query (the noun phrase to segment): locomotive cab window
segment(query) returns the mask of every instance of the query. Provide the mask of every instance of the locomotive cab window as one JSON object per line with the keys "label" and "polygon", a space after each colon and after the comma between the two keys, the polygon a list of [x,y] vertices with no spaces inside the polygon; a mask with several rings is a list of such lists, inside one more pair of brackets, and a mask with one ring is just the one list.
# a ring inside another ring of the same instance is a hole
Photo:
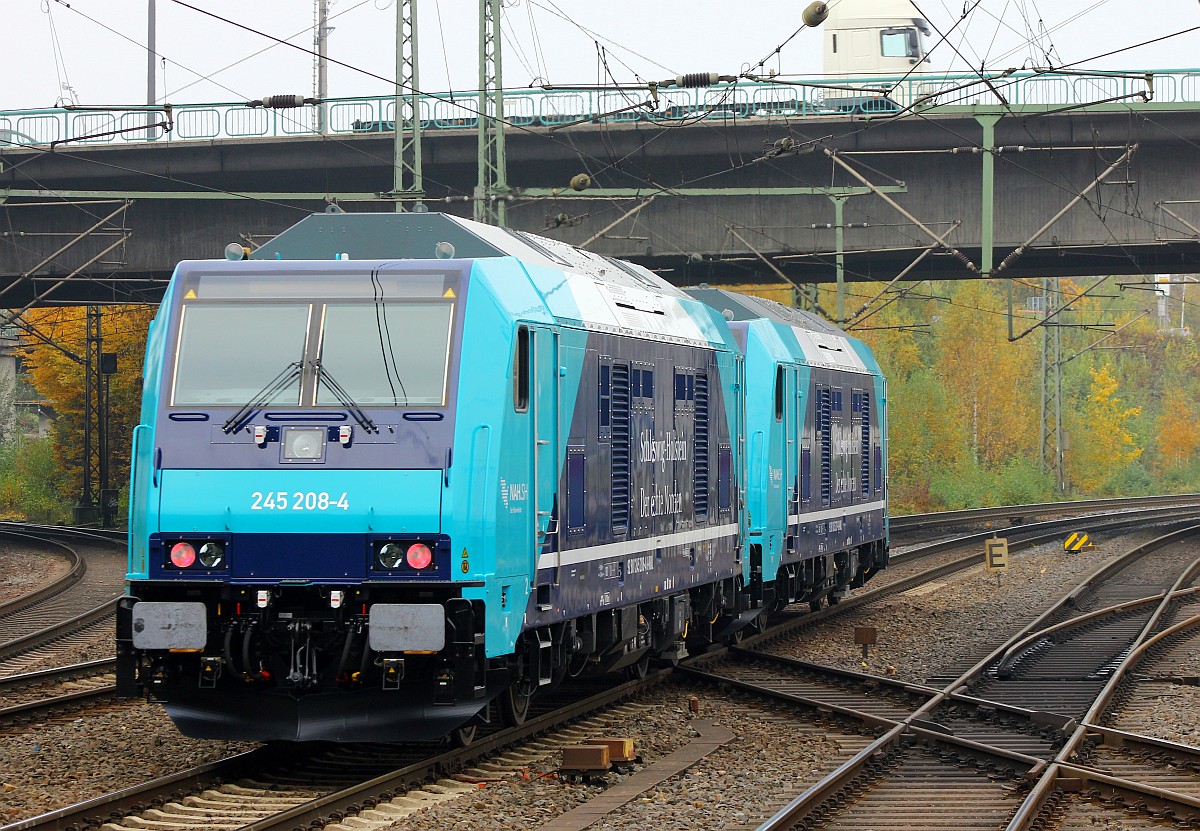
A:
{"label": "locomotive cab window", "polygon": [[527,326],[519,326],[514,353],[514,367],[513,371],[514,387],[514,409],[518,412],[527,412],[529,405],[530,332]]}
{"label": "locomotive cab window", "polygon": [[300,402],[301,378],[300,365],[304,357],[312,306],[308,303],[187,303],[182,310],[171,402],[173,406],[239,406],[260,394],[269,395],[265,403],[281,406],[297,406]]}
{"label": "locomotive cab window", "polygon": [[392,301],[386,304],[328,304],[325,310],[316,401],[317,406],[337,406],[340,400],[335,391],[338,384],[359,404],[382,406],[441,406],[445,405],[453,303]]}
{"label": "locomotive cab window", "polygon": [[776,367],[774,405],[774,417],[777,422],[782,421],[784,409],[785,388],[784,390],[785,380],[784,369],[781,365]]}

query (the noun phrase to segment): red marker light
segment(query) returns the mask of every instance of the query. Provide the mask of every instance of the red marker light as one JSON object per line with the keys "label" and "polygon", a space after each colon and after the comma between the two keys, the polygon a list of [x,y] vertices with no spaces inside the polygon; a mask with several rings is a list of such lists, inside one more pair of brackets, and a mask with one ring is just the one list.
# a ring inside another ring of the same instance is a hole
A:
{"label": "red marker light", "polygon": [[187,568],[193,565],[196,559],[196,552],[193,546],[186,542],[179,542],[172,546],[170,553],[170,558],[173,565],[178,568]]}
{"label": "red marker light", "polygon": [[427,568],[432,563],[432,554],[429,548],[425,545],[421,543],[415,543],[408,548],[406,555],[406,559],[409,566],[414,569],[419,570]]}

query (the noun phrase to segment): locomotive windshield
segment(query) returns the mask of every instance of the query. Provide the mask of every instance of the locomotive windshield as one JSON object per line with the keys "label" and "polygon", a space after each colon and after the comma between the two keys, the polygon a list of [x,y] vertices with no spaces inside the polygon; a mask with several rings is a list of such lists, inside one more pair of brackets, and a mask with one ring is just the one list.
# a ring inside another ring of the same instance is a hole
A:
{"label": "locomotive windshield", "polygon": [[[398,303],[393,301],[386,304],[327,304],[324,314],[320,366],[360,404],[389,406],[418,405],[444,405],[453,305],[446,303]],[[338,397],[318,376],[316,405],[337,405]]]}
{"label": "locomotive windshield", "polygon": [[[282,369],[303,357],[311,311],[311,303],[275,304],[188,303],[183,309],[172,402],[176,406],[228,405],[239,406],[269,386]],[[265,403],[295,407],[300,401],[300,380],[299,375]]]}
{"label": "locomotive windshield", "polygon": [[445,406],[458,275],[377,272],[373,274],[270,275],[270,280],[254,276],[193,275],[183,288],[170,406],[242,406],[254,400],[257,406],[342,406],[348,399],[361,406]]}

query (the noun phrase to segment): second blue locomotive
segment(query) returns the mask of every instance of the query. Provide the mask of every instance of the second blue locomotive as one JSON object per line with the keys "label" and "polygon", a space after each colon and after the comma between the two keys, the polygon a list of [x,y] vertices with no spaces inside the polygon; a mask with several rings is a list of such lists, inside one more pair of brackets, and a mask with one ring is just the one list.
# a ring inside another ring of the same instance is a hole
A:
{"label": "second blue locomotive", "polygon": [[885,391],[879,369],[863,345],[810,315],[750,297],[710,290],[683,293],[643,268],[542,238],[437,214],[325,214],[308,218],[243,261],[190,261],[178,266],[149,338],[131,486],[129,591],[118,618],[118,686],[125,694],[152,693],[187,735],[236,739],[401,740],[449,735],[464,741],[492,703],[505,722],[521,722],[538,690],[580,673],[644,672],[651,657],[678,659],[698,645],[735,636],[786,603],[835,601],[887,563]]}

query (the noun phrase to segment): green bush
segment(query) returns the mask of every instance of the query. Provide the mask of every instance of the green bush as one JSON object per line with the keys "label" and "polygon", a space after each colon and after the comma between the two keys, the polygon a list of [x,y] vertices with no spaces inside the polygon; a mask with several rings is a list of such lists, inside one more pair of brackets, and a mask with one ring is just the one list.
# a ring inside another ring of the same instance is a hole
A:
{"label": "green bush", "polygon": [[63,503],[58,494],[61,472],[56,462],[51,441],[47,438],[21,438],[15,441],[0,444],[0,510],[6,517],[44,523],[66,522],[70,515],[69,507]]}
{"label": "green bush", "polygon": [[1038,462],[1028,459],[1016,458],[1011,460],[997,472],[995,481],[996,491],[992,504],[1002,505],[1031,504],[1049,502],[1061,497],[1056,497],[1056,484],[1052,475],[1048,472],[1042,470]]}

